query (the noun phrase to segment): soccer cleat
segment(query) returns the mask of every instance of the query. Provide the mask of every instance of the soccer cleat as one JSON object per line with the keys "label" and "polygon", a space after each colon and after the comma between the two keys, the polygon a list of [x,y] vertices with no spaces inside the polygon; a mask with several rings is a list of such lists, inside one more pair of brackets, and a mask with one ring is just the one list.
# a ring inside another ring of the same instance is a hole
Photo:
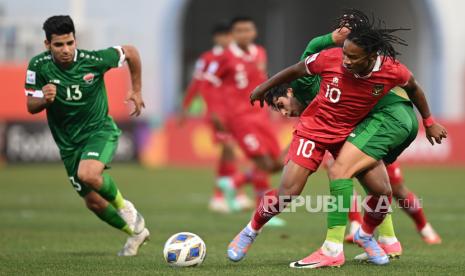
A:
{"label": "soccer cleat", "polygon": [[241,211],[242,210],[250,210],[254,209],[255,205],[255,204],[246,194],[242,193],[241,193],[237,195],[235,199]]}
{"label": "soccer cleat", "polygon": [[286,221],[278,217],[274,216],[265,224],[265,227],[282,227],[286,225]]}
{"label": "soccer cleat", "polygon": [[259,234],[248,227],[250,226],[246,226],[233,240],[228,246],[227,254],[229,259],[232,261],[237,262],[242,260],[245,256],[249,248],[254,241],[258,235]]}
{"label": "soccer cleat", "polygon": [[[402,254],[402,248],[401,244],[398,240],[397,242],[391,244],[387,244],[379,242],[380,247],[383,249],[387,256],[391,259],[399,259]],[[363,253],[358,255],[353,259],[360,261],[367,261],[368,257],[367,253]]]}
{"label": "soccer cleat", "polygon": [[294,262],[290,263],[290,268],[313,268],[334,267],[338,267],[342,266],[345,262],[344,252],[339,253],[336,257],[324,255],[321,248],[304,259]]}
{"label": "soccer cleat", "polygon": [[442,239],[441,238],[432,227],[428,222],[419,233],[424,241],[426,243],[431,245],[440,244],[442,243]]}
{"label": "soccer cleat", "polygon": [[118,213],[120,216],[127,224],[130,230],[136,233],[136,222],[138,217],[138,213],[134,206],[130,201],[126,200],[125,201],[124,207],[118,210]]}
{"label": "soccer cleat", "polygon": [[138,234],[134,234],[127,238],[126,242],[124,246],[120,252],[119,251],[118,256],[133,256],[137,255],[138,251],[138,250],[145,242],[149,240],[150,236],[150,233],[147,228],[145,228]]}
{"label": "soccer cleat", "polygon": [[388,264],[389,262],[389,258],[374,238],[373,236],[369,237],[361,237],[360,234],[360,227],[355,234],[354,237],[354,242],[364,249],[367,255],[367,257],[366,261],[377,265],[381,265]]}
{"label": "soccer cleat", "polygon": [[208,209],[214,212],[225,214],[230,212],[228,205],[223,197],[214,197],[210,200]]}
{"label": "soccer cleat", "polygon": [[145,228],[145,220],[143,216],[138,212],[137,212],[135,224],[134,229],[134,233],[137,234],[141,233]]}
{"label": "soccer cleat", "polygon": [[345,236],[344,241],[348,243],[354,243],[354,235],[355,233],[361,225],[358,221],[352,221],[350,224],[349,234],[348,234]]}
{"label": "soccer cleat", "polygon": [[234,186],[233,181],[231,177],[221,177],[217,179],[217,185],[222,191],[224,195],[226,202],[228,205],[230,211],[235,212],[240,211],[240,207],[237,201],[236,200],[236,196],[237,192]]}

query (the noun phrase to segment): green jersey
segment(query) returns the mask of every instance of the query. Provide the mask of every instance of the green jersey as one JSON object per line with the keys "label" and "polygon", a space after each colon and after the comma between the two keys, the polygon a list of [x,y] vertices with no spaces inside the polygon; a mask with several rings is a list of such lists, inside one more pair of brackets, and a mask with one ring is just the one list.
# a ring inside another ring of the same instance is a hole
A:
{"label": "green jersey", "polygon": [[50,83],[55,85],[57,89],[55,101],[46,108],[48,122],[51,132],[63,158],[72,153],[76,148],[81,146],[95,132],[106,129],[109,131],[120,132],[108,114],[108,103],[106,90],[104,82],[104,75],[109,69],[121,66],[124,59],[124,54],[121,47],[114,47],[102,50],[92,51],[76,49],[73,63],[68,69],[62,69],[54,62],[50,52],[44,52],[32,58],[28,66],[25,87],[27,96],[38,97],[43,97],[42,87]]}
{"label": "green jersey", "polygon": [[[290,85],[293,89],[294,93],[294,97],[301,103],[305,106],[308,106],[312,100],[316,97],[320,89],[320,85],[321,77],[317,75],[313,75],[300,78],[290,83]],[[301,56],[300,60],[304,60],[304,59],[312,54],[322,51],[326,48],[335,46],[335,45],[332,39],[332,34],[330,33],[325,35],[317,37],[311,40],[308,44],[305,50]],[[398,95],[392,90],[381,99],[373,109],[372,112],[376,112],[385,106],[388,105],[399,102],[411,103],[407,98]]]}

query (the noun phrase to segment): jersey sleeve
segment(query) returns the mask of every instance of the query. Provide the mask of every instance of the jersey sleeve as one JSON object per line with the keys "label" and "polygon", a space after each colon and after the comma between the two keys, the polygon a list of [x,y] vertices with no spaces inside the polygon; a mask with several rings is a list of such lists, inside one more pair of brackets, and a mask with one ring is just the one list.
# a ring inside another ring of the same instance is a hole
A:
{"label": "jersey sleeve", "polygon": [[304,60],[305,64],[306,70],[309,75],[318,75],[322,72],[324,63],[324,55],[320,53],[316,53],[311,55],[310,55]]}
{"label": "jersey sleeve", "polygon": [[215,86],[215,87],[219,87],[222,83],[225,75],[227,72],[227,60],[224,58],[219,58],[211,61],[208,65],[204,73],[203,78],[204,80],[209,82]]}
{"label": "jersey sleeve", "polygon": [[332,38],[332,33],[331,33],[324,35],[313,38],[308,44],[306,48],[302,54],[300,60],[303,60],[310,55],[321,51],[328,47],[334,46],[335,45]]}
{"label": "jersey sleeve", "polygon": [[403,87],[407,85],[408,83],[408,82],[412,76],[412,74],[410,70],[404,65],[400,63],[399,63],[397,75],[398,81],[398,86]]}
{"label": "jersey sleeve", "polygon": [[116,46],[105,49],[96,51],[95,50],[94,54],[96,57],[97,63],[96,61],[96,66],[101,72],[105,72],[113,68],[121,67],[124,63],[125,59],[125,54],[122,47],[120,46]]}
{"label": "jersey sleeve", "polygon": [[43,96],[42,87],[46,85],[47,83],[46,79],[43,76],[41,72],[40,67],[36,61],[32,60],[31,60],[28,66],[26,73],[25,88],[25,92],[26,96],[42,98]]}

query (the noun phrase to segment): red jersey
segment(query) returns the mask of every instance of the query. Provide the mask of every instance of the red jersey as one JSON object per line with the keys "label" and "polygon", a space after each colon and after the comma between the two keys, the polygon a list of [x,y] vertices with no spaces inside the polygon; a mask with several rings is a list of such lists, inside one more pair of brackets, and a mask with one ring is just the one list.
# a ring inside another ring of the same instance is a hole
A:
{"label": "red jersey", "polygon": [[308,73],[312,75],[321,75],[320,89],[316,97],[301,115],[296,130],[312,138],[321,138],[330,139],[347,137],[357,124],[367,115],[380,99],[388,93],[395,86],[405,86],[411,77],[411,72],[402,64],[387,57],[382,63],[383,57],[378,56],[372,72],[364,77],[353,74],[343,67],[343,54],[341,48],[333,48],[307,57],[305,63]]}
{"label": "red jersey", "polygon": [[252,90],[268,78],[265,71],[266,65],[266,52],[263,47],[255,45],[251,45],[246,53],[237,44],[232,43],[216,63],[211,63],[207,71],[212,77],[211,82],[216,82],[220,86],[228,115],[233,118],[239,115],[250,116],[250,115],[267,114],[259,106],[254,107],[250,105],[249,95]]}
{"label": "red jersey", "polygon": [[214,79],[207,71],[210,65],[222,56],[224,52],[223,48],[219,46],[215,46],[214,48],[201,54],[200,58],[197,60],[192,80],[188,87],[186,95],[183,102],[183,107],[187,108],[191,103],[196,94],[200,92],[207,106],[207,113],[216,112],[224,109],[223,99],[218,89],[219,83],[214,83],[220,81]]}

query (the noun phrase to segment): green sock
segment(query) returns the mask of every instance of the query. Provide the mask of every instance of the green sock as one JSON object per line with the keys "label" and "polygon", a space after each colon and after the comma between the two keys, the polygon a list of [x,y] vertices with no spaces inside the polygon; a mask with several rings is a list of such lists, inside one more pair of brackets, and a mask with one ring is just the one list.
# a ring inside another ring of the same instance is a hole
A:
{"label": "green sock", "polygon": [[328,227],[326,240],[338,243],[343,243],[344,239],[345,228],[348,221],[348,211],[350,208],[353,192],[353,183],[352,179],[338,179],[330,181],[330,193],[335,199],[335,205],[339,207],[340,206],[344,208],[344,210],[338,209],[334,211],[328,211],[327,221]]}
{"label": "green sock", "polygon": [[131,236],[132,232],[127,224],[119,215],[113,205],[109,204],[101,213],[96,213],[96,214],[99,218],[107,223],[113,227],[125,232]]}
{"label": "green sock", "polygon": [[385,218],[383,222],[378,226],[378,233],[380,237],[396,237],[393,224],[392,218],[391,214],[388,214]]}
{"label": "green sock", "polygon": [[124,199],[110,175],[104,172],[103,177],[103,182],[102,186],[97,192],[104,198],[112,204],[116,209],[120,209],[124,207]]}

